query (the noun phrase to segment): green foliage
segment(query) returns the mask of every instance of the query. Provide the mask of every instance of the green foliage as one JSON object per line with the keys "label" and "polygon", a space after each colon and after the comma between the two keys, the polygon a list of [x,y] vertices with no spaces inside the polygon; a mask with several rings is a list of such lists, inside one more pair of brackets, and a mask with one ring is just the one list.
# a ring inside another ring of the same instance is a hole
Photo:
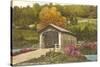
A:
{"label": "green foliage", "polygon": [[96,23],[92,22],[94,23],[85,22],[83,23],[79,23],[75,25],[69,25],[68,28],[70,30],[74,33],[75,33],[78,39],[78,40],[91,41],[96,41],[97,37],[96,39],[97,35]]}
{"label": "green foliage", "polygon": [[76,17],[77,16],[71,15],[70,18],[70,24],[73,24],[74,25],[78,23],[78,21]]}
{"label": "green foliage", "polygon": [[92,55],[97,54],[97,50],[93,50],[85,48],[84,49],[80,49],[81,52],[85,55]]}
{"label": "green foliage", "polygon": [[97,54],[97,44],[94,42],[86,42],[82,44],[79,48],[82,54],[83,53],[85,55],[92,55]]}
{"label": "green foliage", "polygon": [[13,29],[12,36],[13,36],[12,41],[13,39],[12,43],[13,41],[13,48],[21,48],[32,47],[34,45],[39,43],[39,37],[38,33],[28,29],[29,30],[17,29]]}
{"label": "green foliage", "polygon": [[[63,12],[63,15],[68,16],[70,16],[74,14],[78,17],[82,17],[86,18],[90,16],[93,18],[96,18],[96,9],[98,9],[94,6],[80,5],[64,5],[64,8],[62,12]],[[92,13],[94,14],[91,14]]]}
{"label": "green foliage", "polygon": [[33,24],[37,19],[38,21],[38,16],[40,9],[41,9],[39,4],[34,4],[33,7],[28,7],[30,6],[24,7],[19,7],[15,6],[13,9],[13,23],[18,26],[23,26]]}

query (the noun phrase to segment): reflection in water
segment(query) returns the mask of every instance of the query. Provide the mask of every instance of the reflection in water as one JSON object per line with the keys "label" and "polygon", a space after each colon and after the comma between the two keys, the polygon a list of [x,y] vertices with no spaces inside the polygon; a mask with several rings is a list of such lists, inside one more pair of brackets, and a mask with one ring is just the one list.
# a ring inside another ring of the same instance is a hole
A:
{"label": "reflection in water", "polygon": [[97,55],[86,55],[84,56],[88,59],[86,60],[93,61],[97,61]]}

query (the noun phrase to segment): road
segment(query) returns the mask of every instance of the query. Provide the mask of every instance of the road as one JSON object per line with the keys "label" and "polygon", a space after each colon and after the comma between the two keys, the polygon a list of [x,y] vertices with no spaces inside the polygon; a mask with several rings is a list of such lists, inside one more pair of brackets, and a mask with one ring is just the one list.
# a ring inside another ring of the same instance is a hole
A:
{"label": "road", "polygon": [[46,53],[50,51],[50,49],[38,49],[38,50],[25,53],[18,55],[12,57],[12,65],[26,61],[30,60],[31,59],[40,57],[41,55],[45,55]]}

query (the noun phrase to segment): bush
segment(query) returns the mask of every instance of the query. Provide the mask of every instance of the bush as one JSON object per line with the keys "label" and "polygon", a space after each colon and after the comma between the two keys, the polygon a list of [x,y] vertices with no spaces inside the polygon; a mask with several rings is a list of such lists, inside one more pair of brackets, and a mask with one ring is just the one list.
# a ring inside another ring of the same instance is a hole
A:
{"label": "bush", "polygon": [[97,49],[97,45],[94,43],[90,42],[90,43],[83,44],[82,47],[87,49],[96,50]]}
{"label": "bush", "polygon": [[66,45],[64,48],[64,53],[69,56],[81,56],[81,54],[79,50],[76,46],[71,44],[72,45]]}
{"label": "bush", "polygon": [[96,43],[90,42],[86,43],[85,43],[81,45],[80,50],[83,54],[97,54],[97,47]]}

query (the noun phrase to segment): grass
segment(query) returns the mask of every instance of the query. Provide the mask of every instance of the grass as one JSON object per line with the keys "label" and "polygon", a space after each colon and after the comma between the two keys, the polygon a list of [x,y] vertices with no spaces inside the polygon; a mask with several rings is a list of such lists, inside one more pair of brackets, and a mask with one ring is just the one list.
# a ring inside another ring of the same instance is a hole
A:
{"label": "grass", "polygon": [[[34,45],[39,43],[39,36],[38,32],[32,31],[34,30],[26,29],[27,30],[21,29],[13,29],[12,34],[12,48],[17,49],[21,48],[32,47]],[[38,45],[37,44],[37,46],[38,46]]]}
{"label": "grass", "polygon": [[93,55],[97,54],[97,50],[87,49],[80,49],[81,53],[85,55]]}

